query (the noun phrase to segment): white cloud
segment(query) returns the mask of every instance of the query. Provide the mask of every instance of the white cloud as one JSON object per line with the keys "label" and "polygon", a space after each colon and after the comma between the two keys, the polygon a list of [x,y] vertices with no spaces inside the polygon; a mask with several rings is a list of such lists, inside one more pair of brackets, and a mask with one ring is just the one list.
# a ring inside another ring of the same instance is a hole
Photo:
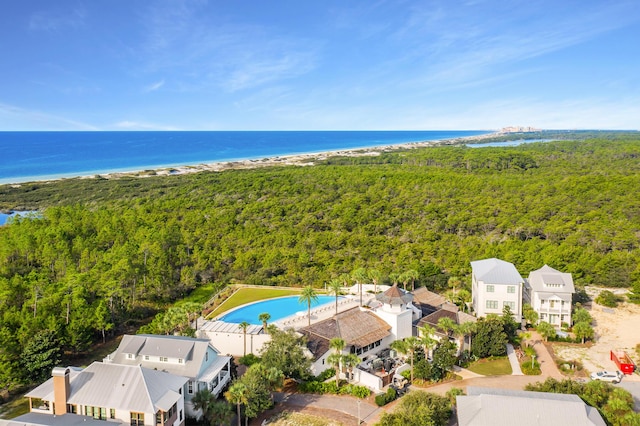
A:
{"label": "white cloud", "polygon": [[165,80],[163,79],[159,81],[149,85],[144,88],[143,91],[146,93],[155,91],[159,89],[165,85]]}
{"label": "white cloud", "polygon": [[119,130],[139,130],[143,131],[158,130],[168,131],[173,130],[180,130],[179,128],[162,124],[158,124],[146,122],[124,120],[114,124],[113,127]]}
{"label": "white cloud", "polygon": [[76,29],[85,26],[86,12],[84,8],[76,8],[69,12],[58,12],[54,13],[42,11],[34,13],[30,18],[28,24],[29,30],[36,31],[57,31],[66,28],[71,28]]}
{"label": "white cloud", "polygon": [[26,129],[33,130],[100,130],[92,125],[57,115],[36,110],[31,110],[7,104],[0,103],[0,129],[7,130],[22,130]]}

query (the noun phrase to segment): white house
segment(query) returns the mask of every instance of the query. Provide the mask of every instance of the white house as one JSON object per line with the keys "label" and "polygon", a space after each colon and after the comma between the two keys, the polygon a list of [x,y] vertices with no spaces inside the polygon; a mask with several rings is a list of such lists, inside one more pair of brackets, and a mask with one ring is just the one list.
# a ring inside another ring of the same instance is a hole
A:
{"label": "white house", "polygon": [[527,282],[525,281],[524,300],[529,303],[539,316],[539,320],[547,322],[557,327],[564,323],[571,325],[571,320],[572,296],[575,291],[573,280],[571,274],[558,271],[545,264],[543,267],[535,271],[530,272]]}
{"label": "white house", "polygon": [[209,340],[178,336],[142,335],[125,335],[116,351],[102,361],[106,363],[125,365],[136,365],[181,376],[186,378],[185,401],[186,413],[197,418],[201,413],[194,410],[191,400],[194,394],[199,390],[207,388],[217,397],[231,380],[231,372],[230,367],[231,357],[221,355],[211,344]]}
{"label": "white house", "polygon": [[515,319],[519,322],[522,317],[522,307],[524,280],[513,264],[496,258],[471,261],[472,273],[472,305],[476,316],[483,317],[490,313],[501,315],[505,306],[509,306]]}
{"label": "white house", "polygon": [[11,420],[11,424],[44,425],[94,424],[94,420],[115,422],[116,424],[145,425],[155,424],[162,425],[181,426],[185,424],[184,398],[183,389],[186,382],[186,378],[136,365],[132,366],[95,362],[83,370],[70,367],[55,367],[51,378],[25,395],[29,399],[30,413]]}

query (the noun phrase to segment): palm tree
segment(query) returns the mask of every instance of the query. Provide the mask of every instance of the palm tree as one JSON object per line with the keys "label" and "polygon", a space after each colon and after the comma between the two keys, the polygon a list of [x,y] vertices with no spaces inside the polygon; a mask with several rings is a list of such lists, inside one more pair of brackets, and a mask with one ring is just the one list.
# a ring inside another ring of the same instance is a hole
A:
{"label": "palm tree", "polygon": [[460,331],[463,335],[464,336],[469,336],[469,349],[471,352],[472,337],[476,330],[476,323],[471,321],[467,321],[469,322],[464,322],[458,325],[459,332]]}
{"label": "palm tree", "polygon": [[407,288],[406,289],[407,285],[411,278],[406,272],[401,274],[400,275],[398,278],[401,283],[402,281],[403,287],[403,288],[406,292]]}
{"label": "palm tree", "polygon": [[367,272],[365,268],[356,268],[352,273],[352,277],[358,286],[359,287],[360,305],[361,306],[363,306],[362,287],[363,282],[367,281],[368,276]]}
{"label": "palm tree", "polygon": [[197,330],[198,326],[197,324],[197,320],[202,311],[202,305],[198,303],[194,302],[187,302],[181,305],[185,312],[186,316],[187,326],[190,327],[192,319],[195,319],[195,329]]}
{"label": "palm tree", "polygon": [[338,312],[338,299],[342,289],[342,283],[339,279],[333,278],[328,284],[328,290],[330,294],[334,294],[336,298],[335,301],[335,313],[337,316]]}
{"label": "palm tree", "polygon": [[438,328],[440,328],[447,336],[447,338],[450,334],[452,330],[453,331],[456,326],[456,322],[455,321],[448,317],[442,317],[438,320],[437,324]]}
{"label": "palm tree", "polygon": [[246,321],[244,321],[239,324],[240,329],[242,329],[244,336],[244,351],[243,356],[246,356],[246,352],[247,334],[247,328],[248,328],[250,324]]}
{"label": "palm tree", "polygon": [[214,395],[206,388],[200,390],[195,393],[192,399],[193,406],[195,411],[202,410],[202,414],[205,419],[209,411],[211,405],[216,399]]}
{"label": "palm tree", "polygon": [[423,326],[418,328],[419,340],[424,349],[425,357],[429,357],[430,350],[438,341],[433,337],[435,332],[434,328],[427,324]]}
{"label": "palm tree", "polygon": [[248,401],[248,396],[249,390],[245,384],[241,382],[235,382],[224,395],[227,401],[233,404],[237,404],[237,412],[238,426],[241,426],[241,413],[240,409],[242,404],[246,404]]}
{"label": "palm tree", "polygon": [[400,280],[401,274],[400,274],[396,272],[393,272],[389,274],[389,278],[391,281],[393,285],[397,285],[399,280]]}
{"label": "palm tree", "polygon": [[268,330],[267,324],[271,317],[271,316],[269,313],[265,312],[263,313],[261,313],[258,317],[259,321],[261,321],[263,325],[263,329],[267,334],[269,333]]}
{"label": "palm tree", "polygon": [[421,346],[421,340],[416,337],[412,336],[406,338],[402,340],[397,340],[391,343],[391,348],[406,355],[410,357],[411,371],[411,382],[413,382],[414,376],[413,366],[414,364],[415,352],[418,347]]}
{"label": "palm tree", "polygon": [[362,361],[360,359],[356,354],[350,353],[342,357],[342,361],[348,371],[347,382],[350,383],[350,377],[351,377],[353,373],[353,369]]}
{"label": "palm tree", "polygon": [[311,321],[310,311],[312,303],[318,301],[318,296],[316,292],[311,285],[307,285],[303,290],[298,300],[299,302],[303,303],[307,303],[308,309],[308,324],[310,327],[310,319]]}
{"label": "palm tree", "polygon": [[404,273],[404,275],[405,279],[411,282],[412,286],[412,291],[416,290],[415,289],[415,280],[419,279],[419,274],[416,270],[412,269],[408,270]]}
{"label": "palm tree", "polygon": [[377,286],[379,282],[380,282],[382,278],[382,274],[379,270],[375,269],[372,269],[368,270],[368,277],[372,282],[374,285],[374,294],[377,294]]}
{"label": "palm tree", "polygon": [[328,360],[331,365],[336,365],[336,385],[339,386],[339,381],[340,365],[342,358],[342,352],[346,344],[345,340],[341,338],[334,338],[330,340],[329,347],[334,350],[334,354],[330,355]]}

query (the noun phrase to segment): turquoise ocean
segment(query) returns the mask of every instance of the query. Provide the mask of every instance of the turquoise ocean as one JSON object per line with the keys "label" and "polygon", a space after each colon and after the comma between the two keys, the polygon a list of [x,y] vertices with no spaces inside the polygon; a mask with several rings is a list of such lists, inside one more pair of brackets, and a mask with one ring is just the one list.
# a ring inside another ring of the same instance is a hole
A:
{"label": "turquoise ocean", "polygon": [[85,176],[102,173],[145,170],[157,168],[251,159],[258,159],[278,156],[380,146],[465,137],[491,133],[487,131],[453,131],[165,131],[79,132],[0,132],[0,184],[13,183],[68,177]]}

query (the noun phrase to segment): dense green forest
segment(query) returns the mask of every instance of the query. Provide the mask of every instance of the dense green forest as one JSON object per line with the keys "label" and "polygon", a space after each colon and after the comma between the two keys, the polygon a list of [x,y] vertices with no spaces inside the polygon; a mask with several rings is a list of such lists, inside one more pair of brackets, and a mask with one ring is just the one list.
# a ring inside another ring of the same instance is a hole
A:
{"label": "dense green forest", "polygon": [[248,284],[322,287],[325,282],[359,268],[375,268],[386,276],[411,269],[419,272],[418,284],[444,290],[450,277],[469,285],[470,261],[494,256],[514,263],[523,276],[545,264],[573,274],[576,283],[640,289],[640,137],[621,134],[609,139],[534,143],[508,148],[439,147],[390,152],[379,156],[334,158],[310,167],[293,166],[140,178],[100,179],[76,179],[0,186],[0,209],[38,209],[42,214],[31,218],[17,218],[0,230],[0,388],[40,379],[32,370],[46,350],[53,357],[85,351],[109,329],[118,330],[177,300],[204,283],[244,282]]}

